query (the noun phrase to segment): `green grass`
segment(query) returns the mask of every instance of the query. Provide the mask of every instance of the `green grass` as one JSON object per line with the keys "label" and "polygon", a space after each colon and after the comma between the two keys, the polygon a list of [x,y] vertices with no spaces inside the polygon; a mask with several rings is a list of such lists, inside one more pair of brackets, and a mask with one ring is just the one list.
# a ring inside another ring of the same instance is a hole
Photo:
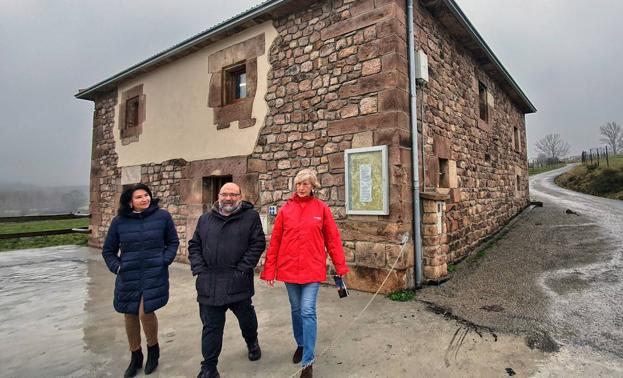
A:
{"label": "green grass", "polygon": [[393,301],[405,302],[413,300],[415,297],[415,292],[412,290],[401,290],[403,291],[399,291],[388,294],[388,298]]}
{"label": "green grass", "polygon": [[457,269],[457,265],[453,264],[449,264],[448,263],[447,268],[448,273],[451,273],[456,271]]}
{"label": "green grass", "polygon": [[601,160],[599,168],[595,161],[593,165],[587,164],[578,165],[569,171],[555,178],[556,184],[562,187],[576,191],[593,195],[614,199],[623,200],[623,155],[615,157],[609,157],[610,167],[607,167],[605,160]]}
{"label": "green grass", "polygon": [[24,249],[39,248],[64,245],[86,245],[88,240],[88,234],[65,234],[61,235],[42,236],[0,240],[0,252],[5,251]]}
{"label": "green grass", "polygon": [[[88,234],[64,234],[62,235],[56,235],[16,238],[0,240],[0,251],[23,249],[39,248],[51,246],[68,245],[87,245]],[[6,234],[24,232],[29,232],[53,230],[86,227],[90,224],[88,218],[75,219],[46,221],[22,222],[0,223],[0,234]]]}
{"label": "green grass", "polygon": [[543,167],[529,168],[529,176],[534,175],[545,172],[560,168],[565,166],[564,162],[559,164],[556,164],[548,166]]}
{"label": "green grass", "polygon": [[89,218],[80,218],[78,219],[55,220],[45,221],[22,222],[0,223],[0,234],[5,234],[25,232],[29,232],[55,230],[73,228],[88,227],[89,223]]}
{"label": "green grass", "polygon": [[503,235],[497,235],[495,239],[489,244],[487,244],[482,248],[478,250],[474,253],[468,256],[466,260],[466,264],[470,267],[480,263],[481,259],[486,256],[489,251],[490,250],[494,247],[496,243]]}

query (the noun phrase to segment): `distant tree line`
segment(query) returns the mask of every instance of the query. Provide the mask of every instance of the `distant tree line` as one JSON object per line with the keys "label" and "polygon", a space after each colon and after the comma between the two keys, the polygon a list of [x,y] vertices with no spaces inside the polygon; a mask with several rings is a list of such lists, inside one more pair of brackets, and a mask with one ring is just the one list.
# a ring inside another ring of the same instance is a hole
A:
{"label": "distant tree line", "polygon": [[5,186],[0,187],[0,216],[42,215],[66,213],[73,213],[88,207],[88,198],[86,188],[75,189],[69,188],[42,188],[31,186]]}
{"label": "distant tree line", "polygon": [[[561,162],[567,155],[570,149],[568,144],[558,133],[553,133],[545,136],[536,142],[535,146],[538,153],[535,164],[541,166],[556,164]],[[609,153],[613,155],[618,155],[623,149],[623,132],[620,125],[613,121],[600,126],[600,133],[602,137],[600,141],[608,146]]]}

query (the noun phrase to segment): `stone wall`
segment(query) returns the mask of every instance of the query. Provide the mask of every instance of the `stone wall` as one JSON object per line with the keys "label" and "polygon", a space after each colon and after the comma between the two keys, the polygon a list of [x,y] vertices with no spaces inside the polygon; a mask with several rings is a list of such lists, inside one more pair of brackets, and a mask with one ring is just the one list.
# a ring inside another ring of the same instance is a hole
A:
{"label": "stone wall", "polygon": [[[337,1],[319,1],[295,13],[274,21],[279,34],[270,50],[271,69],[266,98],[270,111],[265,120],[258,144],[252,156],[253,161],[264,162],[265,168],[259,175],[261,208],[264,212],[268,205],[281,205],[292,195],[294,175],[303,167],[312,167],[318,172],[322,187],[316,195],[330,206],[341,232],[352,273],[347,277],[351,287],[374,292],[400,253],[402,236],[411,230],[411,210],[409,137],[405,14],[403,1],[366,0],[357,2]],[[390,216],[347,216],[345,212],[344,153],[345,149],[387,144],[389,150],[390,172]],[[413,277],[413,255],[410,243],[384,291],[391,291],[411,285]]]}
{"label": "stone wall", "polygon": [[113,135],[115,124],[115,107],[117,103],[117,91],[112,91],[98,97],[95,101],[95,107],[93,119],[93,128],[91,162],[90,199],[91,228],[92,232],[89,239],[89,245],[101,248],[110,223],[116,212],[119,193],[118,187],[120,172],[117,166],[117,155],[115,151],[115,140]]}
{"label": "stone wall", "polygon": [[150,188],[154,197],[160,199],[160,207],[166,210],[171,214],[177,230],[180,241],[180,246],[178,250],[178,261],[187,262],[187,231],[186,223],[187,215],[181,199],[181,188],[182,170],[189,164],[183,159],[174,159],[158,164],[147,164],[141,166],[141,182],[147,184]]}
{"label": "stone wall", "polygon": [[[455,163],[457,185],[455,189],[425,189],[450,194],[445,213],[448,247],[448,262],[455,261],[470,253],[484,238],[498,230],[527,205],[529,200],[525,124],[524,115],[501,88],[499,83],[489,78],[474,58],[461,43],[452,38],[447,30],[441,26],[438,20],[416,2],[415,17],[416,27],[415,34],[417,48],[424,50],[428,57],[429,67],[429,82],[426,88],[418,91],[418,101],[424,101],[424,137],[428,171],[436,173],[434,164],[441,155],[445,155]],[[484,82],[493,98],[489,105],[489,121],[487,125],[479,122],[478,81]],[[518,128],[521,142],[520,149],[516,151],[513,145],[514,126]],[[425,256],[425,266],[433,266],[433,260]],[[516,188],[516,175],[520,175],[520,187]],[[428,184],[432,181],[427,177]]]}

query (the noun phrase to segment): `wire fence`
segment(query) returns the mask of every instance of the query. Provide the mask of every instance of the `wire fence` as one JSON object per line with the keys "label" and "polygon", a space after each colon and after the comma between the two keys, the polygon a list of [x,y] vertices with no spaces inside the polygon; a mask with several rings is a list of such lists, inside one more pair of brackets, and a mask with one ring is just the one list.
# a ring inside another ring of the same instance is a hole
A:
{"label": "wire fence", "polygon": [[612,156],[612,152],[607,145],[606,147],[601,147],[591,148],[587,151],[582,151],[581,160],[582,164],[589,166],[599,167],[603,163],[608,169],[610,166],[610,157]]}

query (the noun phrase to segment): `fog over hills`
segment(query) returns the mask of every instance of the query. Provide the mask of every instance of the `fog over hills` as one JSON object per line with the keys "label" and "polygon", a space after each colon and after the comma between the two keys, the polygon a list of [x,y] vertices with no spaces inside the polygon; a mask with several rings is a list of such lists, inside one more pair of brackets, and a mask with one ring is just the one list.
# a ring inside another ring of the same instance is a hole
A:
{"label": "fog over hills", "polygon": [[77,186],[38,186],[33,184],[17,183],[13,183],[0,181],[0,217],[31,215],[39,215],[58,214],[74,212],[88,212],[89,188],[87,185]]}

